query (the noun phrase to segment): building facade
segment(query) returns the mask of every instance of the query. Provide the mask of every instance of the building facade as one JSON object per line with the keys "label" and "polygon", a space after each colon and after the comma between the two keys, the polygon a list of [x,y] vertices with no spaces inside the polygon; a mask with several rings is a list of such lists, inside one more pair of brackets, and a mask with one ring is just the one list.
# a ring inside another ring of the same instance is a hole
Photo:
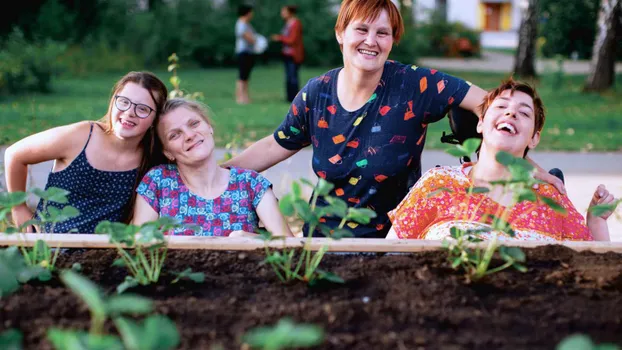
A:
{"label": "building facade", "polygon": [[515,48],[518,44],[518,34],[521,18],[521,6],[524,6],[527,0],[414,0],[414,7],[415,17],[419,21],[429,21],[435,10],[449,22],[460,22],[468,27],[481,32],[481,46],[485,48]]}

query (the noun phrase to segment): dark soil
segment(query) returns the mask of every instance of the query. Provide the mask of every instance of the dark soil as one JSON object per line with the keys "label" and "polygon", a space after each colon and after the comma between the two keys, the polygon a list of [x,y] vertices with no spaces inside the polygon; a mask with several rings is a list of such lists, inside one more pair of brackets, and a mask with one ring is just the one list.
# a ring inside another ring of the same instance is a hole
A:
{"label": "dark soil", "polygon": [[[346,284],[309,287],[301,283],[282,285],[268,266],[259,265],[264,256],[258,252],[170,251],[165,265],[166,271],[181,271],[187,267],[207,273],[203,284],[186,281],[171,285],[172,276],[165,275],[158,285],[131,290],[156,300],[157,312],[169,316],[181,331],[182,349],[209,349],[216,344],[227,350],[244,348],[239,340],[244,332],[258,325],[275,324],[281,317],[288,316],[299,322],[317,323],[325,329],[327,336],[322,349],[552,349],[566,336],[576,333],[588,333],[596,343],[611,342],[622,345],[622,254],[578,253],[561,246],[548,246],[526,250],[529,270],[526,274],[508,269],[476,283],[466,283],[463,274],[449,268],[442,251],[407,254],[327,254],[321,265],[323,269],[335,272],[346,280]],[[56,279],[48,283],[29,283],[11,296],[0,300],[0,331],[10,328],[19,328],[24,332],[26,349],[51,349],[44,332],[51,327],[88,329],[90,315],[83,303]],[[115,250],[68,251],[59,257],[58,267],[69,268],[75,261],[82,264],[84,274],[112,293],[125,276],[125,269],[110,266],[116,256]],[[111,323],[107,330],[114,332]]]}

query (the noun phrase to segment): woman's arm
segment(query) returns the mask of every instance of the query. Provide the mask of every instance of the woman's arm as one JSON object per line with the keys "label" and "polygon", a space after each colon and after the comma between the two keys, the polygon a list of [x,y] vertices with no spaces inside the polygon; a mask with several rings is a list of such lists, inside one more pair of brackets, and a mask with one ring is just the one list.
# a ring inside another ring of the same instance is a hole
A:
{"label": "woman's arm", "polygon": [[137,225],[139,226],[147,222],[154,221],[158,219],[159,215],[143,197],[139,193],[136,197],[132,222],[133,225]]}
{"label": "woman's arm", "polygon": [[480,116],[481,112],[480,107],[484,99],[488,92],[475,85],[471,85],[467,93],[462,101],[459,106],[463,109],[473,112],[476,116]]}
{"label": "woman's arm", "polygon": [[272,189],[267,189],[262,197],[256,210],[259,218],[264,224],[267,230],[272,233],[273,236],[284,236],[289,237],[293,236],[284,218],[279,209],[278,203]]}
{"label": "woman's arm", "polygon": [[[7,188],[8,192],[26,191],[26,186],[28,170],[28,165],[35,164],[50,160],[65,161],[75,156],[77,145],[83,145],[88,134],[89,122],[81,122],[73,124],[54,128],[27,137],[15,143],[6,149],[4,158],[5,166]],[[26,203],[12,209],[12,215],[15,225],[19,226],[33,217],[33,211],[26,206]]]}
{"label": "woman's arm", "polygon": [[223,167],[231,167],[231,166],[253,170],[258,172],[262,172],[269,168],[286,159],[298,152],[298,150],[287,150],[277,143],[273,135],[268,135],[250,146],[239,155],[222,164]]}

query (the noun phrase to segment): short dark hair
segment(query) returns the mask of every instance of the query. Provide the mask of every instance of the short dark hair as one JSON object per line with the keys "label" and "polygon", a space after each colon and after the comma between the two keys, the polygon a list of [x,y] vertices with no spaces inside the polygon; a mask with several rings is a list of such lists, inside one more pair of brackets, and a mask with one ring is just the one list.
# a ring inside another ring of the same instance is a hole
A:
{"label": "short dark hair", "polygon": [[243,4],[245,5],[240,5],[238,8],[238,15],[239,17],[244,16],[251,12],[253,9],[253,7],[249,5]]}
{"label": "short dark hair", "polygon": [[297,13],[298,7],[297,5],[288,5],[284,6],[288,11],[290,14],[295,15]]}

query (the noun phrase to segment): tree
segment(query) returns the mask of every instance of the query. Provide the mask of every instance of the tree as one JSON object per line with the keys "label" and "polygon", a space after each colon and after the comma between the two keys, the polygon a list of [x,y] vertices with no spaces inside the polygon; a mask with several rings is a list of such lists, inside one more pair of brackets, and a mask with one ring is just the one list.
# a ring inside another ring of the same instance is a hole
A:
{"label": "tree", "polygon": [[537,25],[538,0],[525,0],[522,10],[522,18],[519,33],[519,43],[516,51],[514,69],[514,73],[519,76],[525,78],[535,78],[537,74],[535,68],[535,46],[538,28]]}
{"label": "tree", "polygon": [[615,54],[617,43],[617,39],[622,29],[622,0],[601,0],[601,3],[597,25],[597,32],[592,51],[592,57],[590,65],[590,71],[584,86],[584,91],[603,91],[613,86],[615,78]]}

